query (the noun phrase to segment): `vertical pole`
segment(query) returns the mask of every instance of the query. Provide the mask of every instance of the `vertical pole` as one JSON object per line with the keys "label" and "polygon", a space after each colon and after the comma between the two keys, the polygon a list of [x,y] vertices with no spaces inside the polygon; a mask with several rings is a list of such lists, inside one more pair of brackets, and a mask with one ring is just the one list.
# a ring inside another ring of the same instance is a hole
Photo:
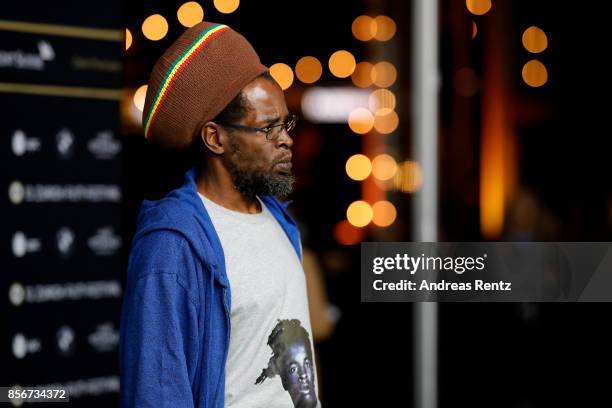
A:
{"label": "vertical pole", "polygon": [[[439,79],[438,56],[438,0],[413,0],[412,21],[413,30],[412,61],[413,66],[412,85],[412,122],[413,152],[415,159],[422,169],[423,181],[421,190],[414,195],[414,204],[412,221],[413,229],[413,240],[427,242],[437,241],[438,216],[438,153],[437,149],[438,139],[438,99]],[[437,352],[438,304],[431,302],[415,303],[414,314],[415,408],[437,408]]]}

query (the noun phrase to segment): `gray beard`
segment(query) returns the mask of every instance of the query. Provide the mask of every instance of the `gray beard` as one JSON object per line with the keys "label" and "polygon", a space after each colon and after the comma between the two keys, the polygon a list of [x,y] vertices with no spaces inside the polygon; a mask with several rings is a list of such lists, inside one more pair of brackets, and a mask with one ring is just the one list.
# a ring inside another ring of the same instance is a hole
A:
{"label": "gray beard", "polygon": [[232,179],[235,187],[239,192],[248,197],[254,197],[257,195],[271,195],[281,199],[287,197],[293,190],[295,178],[292,174],[280,174],[256,172],[250,173],[241,169],[236,166],[232,166],[230,170]]}
{"label": "gray beard", "polygon": [[253,198],[257,195],[271,195],[281,199],[287,197],[293,190],[295,178],[291,173],[287,174],[277,174],[270,172],[253,172],[240,168],[241,158],[241,153],[239,147],[231,135],[230,137],[230,157],[226,162],[229,169],[234,186],[238,191],[247,197]]}

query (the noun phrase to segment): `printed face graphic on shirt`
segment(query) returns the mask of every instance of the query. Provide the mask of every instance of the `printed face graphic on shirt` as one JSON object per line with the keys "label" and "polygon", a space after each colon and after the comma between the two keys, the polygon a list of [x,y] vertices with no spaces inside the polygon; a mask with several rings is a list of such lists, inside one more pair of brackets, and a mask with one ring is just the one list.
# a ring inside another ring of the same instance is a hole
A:
{"label": "printed face graphic on shirt", "polygon": [[317,404],[317,398],[315,388],[314,368],[313,359],[308,332],[302,327],[300,321],[296,319],[290,320],[280,320],[273,330],[268,339],[268,344],[271,348],[273,353],[267,367],[263,369],[255,384],[261,384],[265,379],[280,375],[283,387],[290,395],[295,408],[314,408]]}

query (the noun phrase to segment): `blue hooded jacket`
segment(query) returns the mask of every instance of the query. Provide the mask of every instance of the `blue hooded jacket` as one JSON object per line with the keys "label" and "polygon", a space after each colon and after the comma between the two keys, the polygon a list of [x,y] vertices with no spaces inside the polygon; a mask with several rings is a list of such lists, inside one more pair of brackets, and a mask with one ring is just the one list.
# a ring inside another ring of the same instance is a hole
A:
{"label": "blue hooded jacket", "polygon": [[[221,243],[196,189],[197,167],[186,172],[183,186],[171,192],[159,201],[143,201],[138,218],[136,231],[129,259],[127,279],[121,317],[120,339],[121,407],[190,407],[215,408],[224,406],[225,366],[229,346],[231,295]],[[259,196],[280,224],[301,260],[301,249],[298,230],[295,222],[285,209],[287,205],[270,196]]]}

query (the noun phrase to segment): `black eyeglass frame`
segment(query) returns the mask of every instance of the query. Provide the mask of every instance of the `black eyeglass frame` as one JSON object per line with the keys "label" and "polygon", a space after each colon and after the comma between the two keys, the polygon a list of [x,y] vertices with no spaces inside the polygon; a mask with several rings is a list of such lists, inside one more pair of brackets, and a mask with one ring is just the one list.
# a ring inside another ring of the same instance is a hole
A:
{"label": "black eyeglass frame", "polygon": [[247,131],[255,131],[262,132],[266,134],[266,140],[271,141],[277,140],[280,136],[281,132],[279,131],[276,137],[271,140],[270,135],[274,128],[283,127],[288,134],[294,129],[297,124],[299,117],[294,114],[289,114],[284,122],[274,125],[269,126],[262,128],[253,127],[245,125],[232,123],[227,123],[217,122],[219,125]]}

